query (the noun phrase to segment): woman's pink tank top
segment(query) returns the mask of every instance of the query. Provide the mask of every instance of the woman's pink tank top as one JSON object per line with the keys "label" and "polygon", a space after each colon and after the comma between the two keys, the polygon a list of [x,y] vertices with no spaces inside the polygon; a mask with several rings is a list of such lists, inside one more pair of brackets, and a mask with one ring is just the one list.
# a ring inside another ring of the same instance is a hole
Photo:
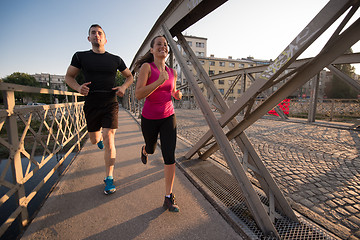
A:
{"label": "woman's pink tank top", "polygon": [[[161,119],[166,118],[174,114],[174,107],[172,101],[171,96],[174,86],[174,77],[172,69],[165,67],[165,68],[169,75],[169,79],[167,80],[146,98],[142,111],[142,117],[149,119]],[[151,84],[159,78],[160,71],[153,62],[149,64],[151,69],[151,75],[146,84],[147,85]]]}

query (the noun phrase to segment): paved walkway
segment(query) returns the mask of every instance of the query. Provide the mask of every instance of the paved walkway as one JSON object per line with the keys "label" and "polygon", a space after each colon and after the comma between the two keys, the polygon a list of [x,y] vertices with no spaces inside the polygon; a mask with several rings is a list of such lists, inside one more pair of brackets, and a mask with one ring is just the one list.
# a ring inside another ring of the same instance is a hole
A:
{"label": "paved walkway", "polygon": [[[112,195],[107,196],[103,194],[103,182],[104,175],[103,152],[88,141],[76,159],[26,231],[22,239],[157,239],[242,239],[184,175],[177,168],[174,191],[180,208],[180,213],[172,213],[162,208],[164,191],[163,170],[163,164],[159,149],[151,156],[148,165],[143,165],[140,160],[140,151],[143,141],[139,126],[127,112],[120,110],[119,115],[119,128],[116,134],[117,160],[115,167],[115,183],[118,191]],[[177,150],[180,154],[187,150],[187,146],[178,140]]]}

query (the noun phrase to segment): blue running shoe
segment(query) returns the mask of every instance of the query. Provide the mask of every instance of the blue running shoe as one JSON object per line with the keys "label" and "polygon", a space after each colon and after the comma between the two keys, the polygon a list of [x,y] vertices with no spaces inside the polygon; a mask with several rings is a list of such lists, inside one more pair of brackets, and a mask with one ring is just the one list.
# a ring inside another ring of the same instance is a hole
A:
{"label": "blue running shoe", "polygon": [[100,148],[98,149],[103,149],[104,147],[103,140],[100,140],[97,144],[97,146]]}
{"label": "blue running shoe", "polygon": [[104,191],[105,194],[108,195],[114,193],[116,190],[115,186],[113,184],[113,178],[112,176],[108,176],[108,177],[104,179],[105,185],[106,185]]}

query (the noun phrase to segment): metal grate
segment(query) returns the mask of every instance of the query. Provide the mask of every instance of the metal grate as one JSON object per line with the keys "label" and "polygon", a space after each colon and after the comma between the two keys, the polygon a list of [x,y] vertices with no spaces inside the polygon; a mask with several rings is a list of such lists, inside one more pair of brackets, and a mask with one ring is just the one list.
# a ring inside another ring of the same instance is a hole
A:
{"label": "metal grate", "polygon": [[[233,176],[209,161],[178,159],[178,161],[185,172],[192,173],[187,175],[193,175],[198,179],[191,179],[196,182],[199,181],[205,186],[212,196],[216,197],[218,202],[220,202],[225,211],[236,225],[248,237],[252,239],[258,239],[271,240],[277,238],[270,236],[265,236],[257,225],[247,206],[241,190]],[[285,217],[276,220],[274,225],[282,239],[301,240],[305,239],[310,240],[337,239],[335,236],[315,224],[308,221],[300,215],[298,224]],[[257,191],[262,202],[266,205],[268,205],[268,200],[265,194],[259,189]]]}

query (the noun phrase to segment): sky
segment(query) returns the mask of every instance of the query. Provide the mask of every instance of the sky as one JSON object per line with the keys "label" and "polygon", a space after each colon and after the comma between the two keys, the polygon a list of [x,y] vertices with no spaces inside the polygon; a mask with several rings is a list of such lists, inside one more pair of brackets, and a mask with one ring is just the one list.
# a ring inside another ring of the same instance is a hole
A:
{"label": "sky", "polygon": [[[94,23],[101,24],[106,34],[108,42],[105,47],[107,51],[120,56],[129,68],[136,53],[156,21],[171,1],[167,0],[133,0],[129,1],[109,0],[104,1],[84,0],[0,0],[0,17],[2,37],[0,41],[0,79],[16,72],[21,72],[30,74],[45,73],[64,75],[69,64],[72,56],[76,51],[89,50],[91,46],[87,39],[89,26]],[[275,59],[329,1],[323,0],[271,0],[255,0],[249,1],[229,0],[217,9],[184,31],[183,34],[207,38],[207,56],[214,53],[215,57],[224,58],[230,56],[234,59],[251,56],[258,59]],[[331,32],[325,32],[300,58],[315,56],[330,37]],[[360,52],[360,42],[352,47],[354,52]],[[355,64],[356,72],[360,75],[360,64]],[[359,18],[359,12],[351,20]],[[329,31],[334,31],[336,27],[332,27]]]}

